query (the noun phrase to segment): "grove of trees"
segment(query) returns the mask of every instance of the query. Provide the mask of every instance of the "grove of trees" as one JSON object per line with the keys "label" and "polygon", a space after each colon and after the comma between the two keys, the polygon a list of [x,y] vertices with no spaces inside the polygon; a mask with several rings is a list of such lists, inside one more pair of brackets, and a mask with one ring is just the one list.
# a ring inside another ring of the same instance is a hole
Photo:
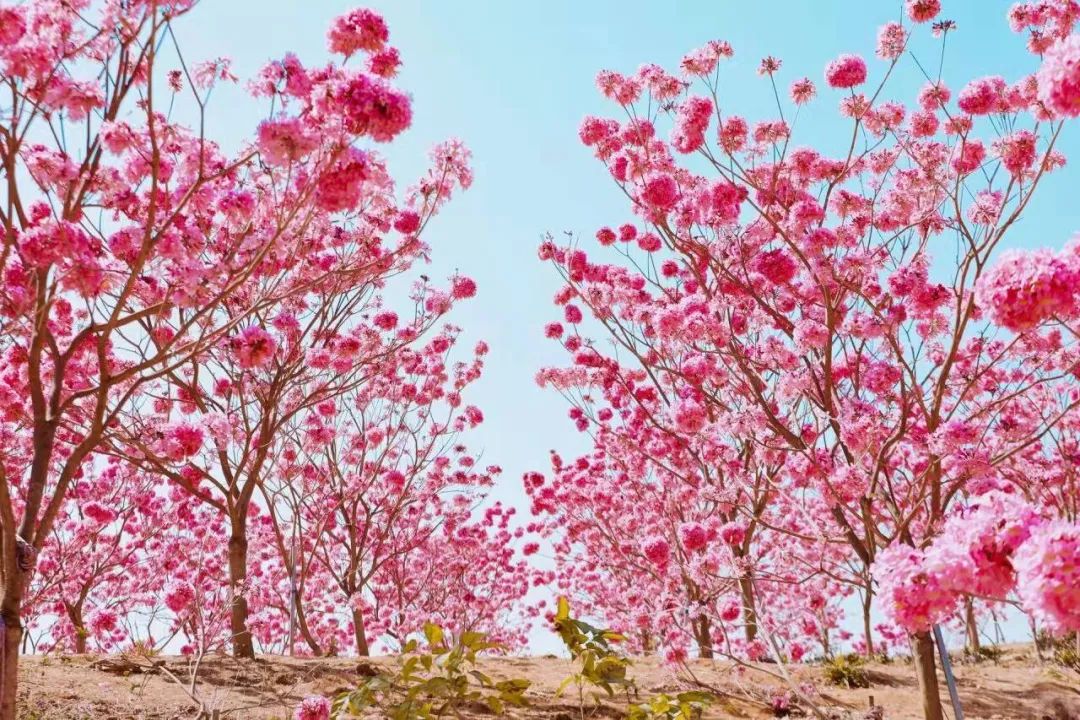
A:
{"label": "grove of trees", "polygon": [[[453,313],[479,291],[464,273],[433,281],[421,272],[431,256],[450,252],[439,236],[438,211],[473,183],[469,149],[452,138],[431,148],[429,170],[401,189],[383,151],[412,124],[412,98],[395,81],[401,58],[379,13],[359,8],[332,20],[322,66],[288,53],[243,82],[265,116],[235,150],[215,142],[213,88],[238,81],[227,60],[187,58],[173,24],[198,11],[196,0],[28,0],[0,6],[0,227],[0,720],[15,719],[21,654],[151,651],[325,656],[399,650],[428,624],[484,633],[510,650],[524,649],[551,590],[625,634],[632,649],[679,665],[691,656],[788,664],[841,652],[911,654],[927,720],[943,718],[932,629],[953,622],[977,649],[982,625],[1008,607],[1028,615],[1034,628],[1062,636],[1080,631],[1080,246],[1018,252],[1014,238],[1046,176],[1069,172],[1058,142],[1080,111],[1080,3],[1073,0],[1018,2],[1007,15],[1033,56],[1016,77],[980,76],[952,88],[942,80],[951,23],[938,0],[905,0],[901,17],[877,29],[876,58],[843,53],[823,69],[790,69],[768,56],[757,71],[776,108],[756,121],[732,103],[723,83],[734,48],[717,40],[687,54],[674,70],[647,63],[631,74],[603,70],[596,79],[612,115],[584,118],[579,135],[625,199],[626,214],[584,239],[544,237],[538,256],[560,279],[552,322],[537,331],[566,351],[565,363],[538,369],[537,382],[564,397],[589,451],[523,477],[529,512],[486,497],[502,473],[465,441],[485,417],[467,398],[483,371],[488,344],[466,345]],[[899,97],[890,83],[904,66],[925,79],[914,97]],[[913,51],[913,37],[939,43],[932,58]]]}

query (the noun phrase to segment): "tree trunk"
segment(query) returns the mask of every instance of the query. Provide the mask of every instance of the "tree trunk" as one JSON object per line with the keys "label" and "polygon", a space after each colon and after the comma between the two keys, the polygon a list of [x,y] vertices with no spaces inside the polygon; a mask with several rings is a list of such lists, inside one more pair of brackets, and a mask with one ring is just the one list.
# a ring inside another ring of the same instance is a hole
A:
{"label": "tree trunk", "polygon": [[743,609],[743,614],[745,637],[747,642],[752,642],[756,639],[758,632],[755,597],[754,592],[753,577],[746,575],[739,578],[739,584]]}
{"label": "tree trunk", "polygon": [[712,659],[714,656],[711,634],[711,626],[708,617],[704,615],[700,615],[694,622],[695,634],[699,650],[699,657],[703,659]]}
{"label": "tree trunk", "polygon": [[231,635],[234,656],[240,658],[254,658],[254,648],[251,633],[247,627],[248,607],[245,594],[246,568],[247,560],[246,517],[232,518],[232,534],[229,541],[229,564],[231,599]]}
{"label": "tree trunk", "polygon": [[922,699],[923,712],[925,720],[943,720],[943,712],[940,698],[934,653],[935,649],[934,639],[929,631],[924,631],[911,636],[910,640],[915,669]]}
{"label": "tree trunk", "polygon": [[371,653],[366,635],[365,622],[362,610],[358,608],[354,608],[352,614],[354,629],[357,655],[361,657],[368,657]]}
{"label": "tree trunk", "polygon": [[298,627],[303,638],[308,645],[313,655],[317,657],[323,655],[323,650],[316,639],[311,632],[306,619],[306,614],[303,607],[299,591],[294,594],[294,605]]}
{"label": "tree trunk", "polygon": [[978,655],[981,650],[981,644],[979,636],[979,631],[972,598],[968,597],[964,600],[965,610],[965,624],[968,644],[970,651],[973,655]]}
{"label": "tree trunk", "polygon": [[862,599],[862,606],[865,646],[865,653],[868,657],[874,655],[874,646],[873,641],[871,612],[873,595],[871,588],[866,587]]}
{"label": "tree trunk", "polygon": [[[16,702],[18,686],[18,668],[20,649],[23,636],[21,621],[21,604],[25,574],[18,566],[18,562],[9,560],[6,564],[3,598],[0,602],[0,668],[0,720],[15,720],[17,708]],[[15,548],[5,548],[6,552],[15,553]]]}
{"label": "tree trunk", "polygon": [[85,627],[81,605],[73,605],[64,603],[75,633],[75,645],[74,652],[77,654],[85,654],[87,651],[87,643],[88,631]]}

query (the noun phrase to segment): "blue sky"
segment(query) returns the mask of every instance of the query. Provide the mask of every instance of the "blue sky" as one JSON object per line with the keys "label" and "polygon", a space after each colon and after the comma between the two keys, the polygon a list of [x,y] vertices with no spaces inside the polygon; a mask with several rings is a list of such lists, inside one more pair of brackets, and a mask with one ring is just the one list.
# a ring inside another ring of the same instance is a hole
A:
{"label": "blue sky", "polygon": [[[483,338],[492,345],[485,376],[470,399],[484,409],[487,422],[467,441],[506,471],[494,495],[527,510],[519,479],[525,470],[547,468],[549,448],[571,455],[584,449],[584,441],[566,418],[566,407],[559,396],[536,388],[532,377],[541,366],[564,361],[559,347],[543,338],[542,325],[557,316],[550,300],[557,287],[554,273],[536,259],[536,247],[543,232],[590,234],[629,218],[624,198],[576,136],[582,116],[615,112],[595,91],[592,78],[603,67],[629,72],[645,61],[673,68],[685,52],[715,38],[731,41],[736,57],[724,67],[722,104],[755,120],[770,116],[771,90],[755,71],[763,55],[781,57],[783,86],[804,75],[820,82],[824,64],[841,52],[860,52],[871,64],[871,80],[879,78],[885,64],[872,59],[877,27],[900,16],[901,0],[790,0],[765,3],[744,0],[640,1],[368,0],[385,17],[405,63],[397,83],[414,95],[414,126],[386,151],[403,186],[422,172],[430,145],[448,136],[460,136],[473,151],[476,179],[472,190],[456,198],[428,230],[434,258],[428,273],[437,279],[458,270],[478,281],[478,299],[457,309],[455,319],[470,340]],[[341,0],[226,0],[202,3],[177,29],[189,61],[229,55],[240,78],[250,78],[263,63],[292,50],[312,65],[325,60],[325,29],[332,18],[355,5]],[[972,76],[1000,74],[1012,82],[1035,68],[1035,62],[1004,21],[1011,0],[946,0],[944,14],[960,25],[947,44],[945,81],[955,89]],[[1012,238],[1012,246],[1059,246],[1080,229],[1080,205],[1068,188],[1070,169],[1051,177]],[[215,90],[208,116],[209,133],[229,146],[247,137],[266,110],[232,87]],[[825,90],[796,125],[796,143],[827,147],[848,130],[836,122],[838,94]],[[905,61],[890,93],[909,100],[924,81],[910,61]],[[924,25],[915,48],[921,60],[936,69],[939,46]],[[1075,131],[1064,138],[1063,150],[1078,158]]]}

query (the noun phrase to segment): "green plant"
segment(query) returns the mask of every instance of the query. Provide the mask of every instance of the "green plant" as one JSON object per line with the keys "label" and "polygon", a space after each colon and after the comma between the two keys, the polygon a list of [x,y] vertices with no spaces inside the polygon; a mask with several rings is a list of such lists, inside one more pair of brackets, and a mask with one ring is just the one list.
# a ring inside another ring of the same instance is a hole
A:
{"label": "green plant", "polygon": [[978,648],[975,652],[971,652],[969,649],[965,648],[964,653],[965,659],[969,661],[978,662],[988,660],[996,664],[1005,654],[1004,649],[996,645],[985,645]]}
{"label": "green plant", "polygon": [[340,695],[334,700],[331,716],[337,718],[358,716],[366,710],[377,707],[388,720],[426,720],[448,716],[461,718],[463,709],[479,706],[496,715],[503,715],[508,706],[520,707],[528,704],[524,695],[531,682],[523,679],[496,681],[477,668],[477,655],[482,652],[501,649],[501,645],[489,641],[484,633],[468,631],[455,635],[429,622],[423,629],[427,647],[422,651],[417,641],[411,638],[405,646],[400,666],[395,673],[379,673],[365,680],[357,689]]}
{"label": "green plant", "polygon": [[1080,652],[1075,645],[1062,645],[1054,649],[1054,662],[1058,665],[1078,671],[1080,671]]}
{"label": "green plant", "polygon": [[[564,597],[559,597],[554,621],[555,629],[569,651],[573,660],[581,665],[579,669],[566,678],[558,688],[557,695],[561,695],[571,683],[578,688],[579,706],[584,709],[584,687],[588,685],[603,691],[610,697],[614,697],[616,688],[626,690],[628,703],[631,691],[636,694],[634,683],[627,675],[632,662],[613,647],[625,639],[622,634],[606,629],[598,628],[570,616],[569,601]],[[594,693],[594,701],[599,701],[599,693]]]}
{"label": "green plant", "polygon": [[704,709],[710,705],[715,699],[713,695],[707,692],[699,691],[686,691],[672,697],[662,693],[643,703],[630,705],[627,716],[627,720],[698,720],[702,716]]}
{"label": "green plant", "polygon": [[850,689],[871,687],[864,665],[866,660],[860,655],[851,653],[837,656],[824,662],[823,666],[825,678],[832,684],[846,687]]}

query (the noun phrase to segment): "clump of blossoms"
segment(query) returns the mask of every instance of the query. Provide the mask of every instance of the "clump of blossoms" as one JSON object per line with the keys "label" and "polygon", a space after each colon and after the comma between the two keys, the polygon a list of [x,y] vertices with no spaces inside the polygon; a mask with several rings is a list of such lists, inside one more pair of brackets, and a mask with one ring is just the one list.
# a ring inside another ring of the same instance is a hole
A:
{"label": "clump of blossoms", "polygon": [[293,720],[328,720],[332,707],[330,700],[326,697],[315,695],[309,695],[304,698],[294,711],[293,716]]}
{"label": "clump of blossoms", "polygon": [[971,595],[991,600],[1002,600],[1016,592],[1023,608],[1055,633],[1064,634],[1080,629],[1080,615],[1076,605],[1080,575],[1080,524],[1046,518],[1035,506],[1013,493],[994,492],[978,497],[947,521],[942,532],[924,552],[898,545],[881,552],[873,569],[885,602],[884,608],[900,626],[915,632],[945,619],[962,597]]}

